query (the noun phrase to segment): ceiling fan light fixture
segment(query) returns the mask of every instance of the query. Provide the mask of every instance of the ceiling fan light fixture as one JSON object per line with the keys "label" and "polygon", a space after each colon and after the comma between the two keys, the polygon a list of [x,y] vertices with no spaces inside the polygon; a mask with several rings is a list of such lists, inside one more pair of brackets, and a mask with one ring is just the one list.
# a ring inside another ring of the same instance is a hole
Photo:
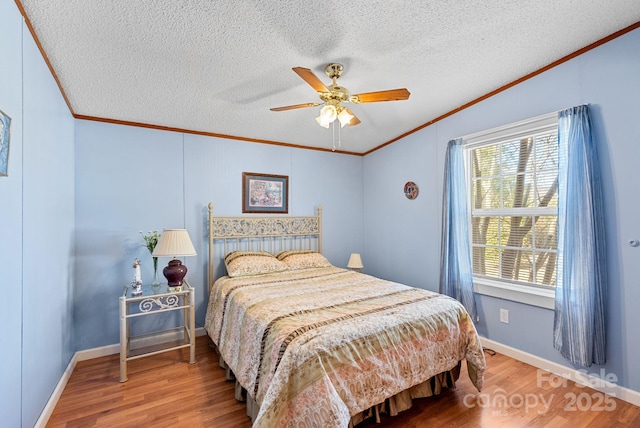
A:
{"label": "ceiling fan light fixture", "polygon": [[338,115],[336,107],[332,105],[327,105],[322,108],[319,115],[316,119],[317,123],[324,128],[328,128],[330,124],[336,119]]}
{"label": "ceiling fan light fixture", "polygon": [[[337,118],[341,127],[337,127],[338,141],[338,148],[340,144],[340,129],[345,126],[354,126],[362,123],[349,108],[342,105],[342,103],[349,103],[356,104],[403,100],[407,100],[411,94],[406,88],[369,92],[351,95],[347,89],[337,84],[337,80],[341,75],[344,69],[343,65],[336,63],[331,63],[325,68],[325,72],[332,81],[332,85],[325,85],[310,69],[301,67],[294,67],[293,71],[297,74],[310,86],[316,91],[322,103],[312,102],[271,108],[272,111],[284,111],[309,107],[322,106],[319,116],[314,119],[321,126],[328,129],[333,122],[333,130],[336,130],[335,122]],[[333,148],[335,151],[335,131],[334,136],[334,143]]]}
{"label": "ceiling fan light fixture", "polygon": [[351,121],[354,117],[348,110],[347,108],[341,108],[341,110],[337,117],[342,127],[346,126],[344,125],[349,125]]}

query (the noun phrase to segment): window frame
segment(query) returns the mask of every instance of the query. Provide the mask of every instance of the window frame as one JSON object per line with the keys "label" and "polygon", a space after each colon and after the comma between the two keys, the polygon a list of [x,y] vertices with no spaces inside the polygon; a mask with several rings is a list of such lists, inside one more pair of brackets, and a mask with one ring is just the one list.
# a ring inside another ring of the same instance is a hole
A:
{"label": "window frame", "polygon": [[[498,142],[505,139],[516,139],[540,132],[551,131],[558,126],[557,111],[521,121],[467,135],[462,137],[464,152],[466,182],[469,187],[472,177],[471,164],[469,159],[471,150],[478,147]],[[476,293],[550,309],[554,309],[555,301],[555,288],[547,288],[533,284],[529,285],[514,281],[490,278],[473,274],[474,289]],[[468,187],[467,194],[467,203],[469,219],[472,222],[472,191]],[[540,213],[541,210],[552,211],[557,215],[557,207],[555,208],[536,208],[536,213]],[[472,242],[472,228],[469,226],[469,242]],[[492,215],[503,213],[501,209],[499,213],[492,209]],[[521,212],[526,213],[529,208],[523,208]],[[514,212],[510,209],[509,214]]]}

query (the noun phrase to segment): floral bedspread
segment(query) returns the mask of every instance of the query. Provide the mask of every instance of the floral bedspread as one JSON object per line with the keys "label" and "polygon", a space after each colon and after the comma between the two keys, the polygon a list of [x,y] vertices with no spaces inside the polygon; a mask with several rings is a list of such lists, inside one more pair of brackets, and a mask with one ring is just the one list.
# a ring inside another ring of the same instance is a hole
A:
{"label": "floral bedspread", "polygon": [[475,328],[463,306],[457,301],[444,295],[391,282],[335,267],[326,267],[234,278],[224,277],[217,280],[212,289],[206,316],[205,328],[239,382],[256,401],[260,408],[254,427],[306,426],[331,427],[347,427],[351,416],[457,365],[458,361],[466,358],[469,376],[478,390],[482,388],[485,360]]}

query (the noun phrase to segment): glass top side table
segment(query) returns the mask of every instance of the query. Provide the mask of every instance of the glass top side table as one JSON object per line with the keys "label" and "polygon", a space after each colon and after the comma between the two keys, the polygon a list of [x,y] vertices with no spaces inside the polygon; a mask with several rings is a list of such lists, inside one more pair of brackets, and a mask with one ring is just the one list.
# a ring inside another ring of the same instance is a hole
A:
{"label": "glass top side table", "polygon": [[[140,293],[136,293],[131,286],[127,286],[119,300],[120,330],[120,382],[127,382],[127,361],[157,354],[163,352],[190,347],[190,364],[195,364],[195,291],[185,278],[182,289],[173,289],[166,284],[154,285],[143,285]],[[153,314],[183,310],[183,324],[178,327],[166,330],[156,331],[133,337],[130,333],[130,321],[135,318]],[[138,347],[132,347],[132,342],[145,344]],[[137,311],[130,310],[137,306]]]}

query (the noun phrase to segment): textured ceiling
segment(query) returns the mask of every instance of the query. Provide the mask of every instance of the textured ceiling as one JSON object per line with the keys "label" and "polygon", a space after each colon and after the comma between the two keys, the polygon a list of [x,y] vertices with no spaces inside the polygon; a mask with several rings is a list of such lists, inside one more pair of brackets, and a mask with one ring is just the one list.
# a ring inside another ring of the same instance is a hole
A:
{"label": "textured ceiling", "polygon": [[331,81],[323,72],[327,63],[340,62],[346,69],[338,82],[353,94],[405,87],[411,92],[410,100],[348,105],[363,123],[341,129],[342,151],[364,153],[379,146],[489,92],[518,79],[640,20],[640,0],[584,1],[529,0],[420,1],[366,0],[334,1],[281,0],[190,1],[130,0],[18,0],[54,71],[75,115],[145,124],[312,147],[332,149],[332,133],[314,122],[320,107],[277,112],[268,110],[272,107],[320,101],[315,91],[290,69],[297,66],[311,69],[327,86]]}

